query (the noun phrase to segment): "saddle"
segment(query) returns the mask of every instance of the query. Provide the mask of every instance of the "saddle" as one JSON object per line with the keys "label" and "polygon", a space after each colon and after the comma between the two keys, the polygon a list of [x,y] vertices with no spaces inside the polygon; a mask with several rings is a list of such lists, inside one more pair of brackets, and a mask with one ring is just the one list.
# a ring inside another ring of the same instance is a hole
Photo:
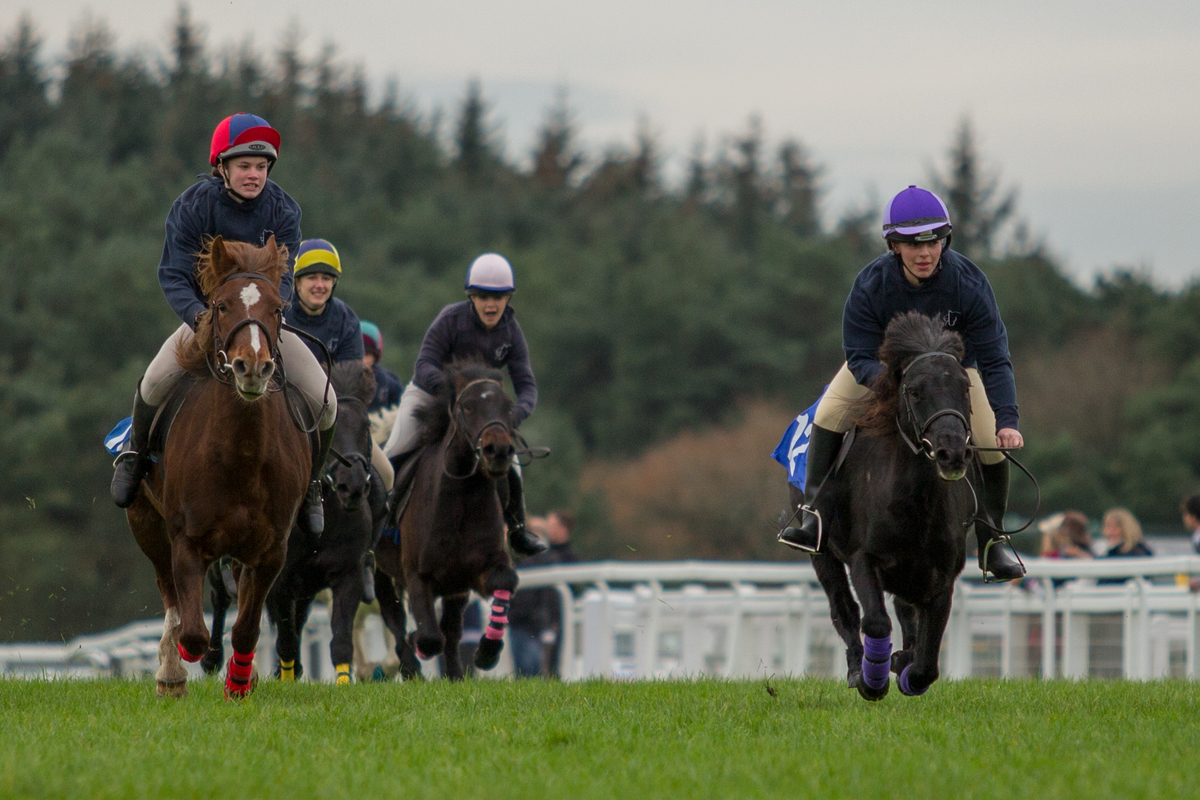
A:
{"label": "saddle", "polygon": [[399,524],[405,510],[411,498],[414,487],[413,479],[419,461],[420,447],[396,458],[393,463],[396,468],[391,503],[384,527],[384,534],[390,536],[398,545],[399,533]]}

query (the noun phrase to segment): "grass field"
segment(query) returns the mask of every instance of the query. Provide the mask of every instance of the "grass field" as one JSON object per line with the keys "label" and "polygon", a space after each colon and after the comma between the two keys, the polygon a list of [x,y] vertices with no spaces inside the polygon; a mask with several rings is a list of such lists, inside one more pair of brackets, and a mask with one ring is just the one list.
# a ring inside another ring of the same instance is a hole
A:
{"label": "grass field", "polygon": [[1200,797],[1200,683],[942,682],[921,698],[904,698],[896,690],[875,705],[833,681],[805,680],[763,682],[557,683],[534,681],[335,686],[264,682],[246,702],[226,702],[217,680],[193,682],[190,696],[180,701],[159,700],[150,682],[93,681],[51,682],[0,681],[0,797],[288,797],[539,798],[746,797],[1163,798]]}

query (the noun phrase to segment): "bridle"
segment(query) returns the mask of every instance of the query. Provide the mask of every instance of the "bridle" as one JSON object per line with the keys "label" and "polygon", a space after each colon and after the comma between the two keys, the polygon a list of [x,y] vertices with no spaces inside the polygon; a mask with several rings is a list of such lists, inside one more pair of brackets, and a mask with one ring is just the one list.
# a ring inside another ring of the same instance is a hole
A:
{"label": "bridle", "polygon": [[973,448],[970,442],[971,434],[970,422],[964,414],[956,409],[948,408],[937,410],[921,423],[917,422],[917,416],[912,404],[912,398],[905,381],[909,372],[915,364],[925,359],[935,357],[948,357],[958,363],[958,358],[952,354],[942,351],[932,351],[918,355],[912,359],[902,372],[898,391],[914,436],[909,436],[901,419],[898,407],[896,420],[898,432],[903,440],[915,455],[922,455],[931,460],[936,460],[934,445],[925,436],[933,422],[944,416],[956,417],[963,424],[968,448]]}
{"label": "bridle", "polygon": [[[518,433],[506,422],[498,418],[489,421],[482,426],[472,439],[468,437],[468,426],[461,405],[461,398],[469,388],[478,384],[492,383],[503,393],[503,385],[500,381],[489,378],[472,380],[457,391],[451,414],[452,433],[447,439],[443,454],[444,476],[456,480],[465,480],[475,475],[483,458],[483,451],[482,439],[487,431],[493,428],[500,428],[509,435],[514,444],[514,455],[517,459],[517,463],[525,467],[530,461],[520,462],[520,456],[525,455],[531,459],[549,456],[549,448],[530,448],[522,436]],[[470,468],[465,474],[453,474],[449,468],[449,449],[453,443],[461,434],[472,453],[472,463]]]}
{"label": "bridle", "polygon": [[[264,321],[250,315],[235,324],[223,338],[218,330],[217,318],[218,302],[212,298],[209,305],[212,318],[213,349],[211,357],[206,357],[206,362],[213,377],[221,383],[232,386],[235,382],[232,376],[233,368],[227,356],[227,345],[241,329],[256,324],[267,337],[267,341],[271,344],[271,357],[280,367],[279,350],[279,340],[283,326],[282,308],[276,310],[275,315],[279,320],[274,331],[270,330]],[[225,277],[218,286],[238,278],[243,278],[264,281],[274,286],[274,282],[266,276],[259,273],[247,272],[236,272]],[[280,391],[284,382],[282,376],[282,369],[277,369],[268,387],[269,392]]]}

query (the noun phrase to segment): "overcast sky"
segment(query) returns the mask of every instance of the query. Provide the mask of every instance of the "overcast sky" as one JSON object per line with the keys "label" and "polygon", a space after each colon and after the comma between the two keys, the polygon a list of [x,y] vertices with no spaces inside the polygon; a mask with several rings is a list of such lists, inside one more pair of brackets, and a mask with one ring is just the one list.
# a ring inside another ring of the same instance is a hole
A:
{"label": "overcast sky", "polygon": [[[632,143],[639,117],[649,119],[676,174],[701,135],[711,153],[758,114],[771,144],[790,136],[802,141],[825,170],[824,218],[829,225],[845,211],[925,180],[929,166],[941,164],[958,121],[966,114],[975,124],[986,163],[1019,192],[1019,211],[1082,284],[1118,265],[1148,270],[1162,285],[1175,286],[1200,277],[1200,247],[1193,232],[1200,215],[1200,7],[1198,0],[1086,0],[979,2],[812,2],[808,0],[609,0],[584,4],[538,0],[450,0],[418,3],[395,0],[193,0],[190,6],[211,50],[250,41],[262,51],[274,50],[286,25],[299,24],[308,54],[333,41],[345,61],[360,65],[377,85],[392,77],[420,110],[455,109],[468,78],[480,79],[511,157],[524,158],[556,87],[565,86],[588,148]],[[165,55],[175,4],[142,0],[5,0],[0,5],[0,31],[9,36],[23,10],[31,15],[50,56],[62,56],[69,36],[87,13],[110,24],[121,48]]]}

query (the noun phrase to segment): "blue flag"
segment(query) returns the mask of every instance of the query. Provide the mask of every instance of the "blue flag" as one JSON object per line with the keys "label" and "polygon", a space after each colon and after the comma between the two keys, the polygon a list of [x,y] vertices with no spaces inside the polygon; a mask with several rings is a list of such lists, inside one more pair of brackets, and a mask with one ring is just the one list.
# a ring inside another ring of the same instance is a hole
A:
{"label": "blue flag", "polygon": [[117,424],[104,438],[104,446],[113,456],[117,456],[126,448],[131,436],[131,428],[132,418],[128,417]]}
{"label": "blue flag", "polygon": [[788,427],[779,444],[772,453],[772,457],[788,470],[788,482],[803,491],[804,487],[808,445],[816,409],[820,401],[820,397],[814,404],[795,418]]}

